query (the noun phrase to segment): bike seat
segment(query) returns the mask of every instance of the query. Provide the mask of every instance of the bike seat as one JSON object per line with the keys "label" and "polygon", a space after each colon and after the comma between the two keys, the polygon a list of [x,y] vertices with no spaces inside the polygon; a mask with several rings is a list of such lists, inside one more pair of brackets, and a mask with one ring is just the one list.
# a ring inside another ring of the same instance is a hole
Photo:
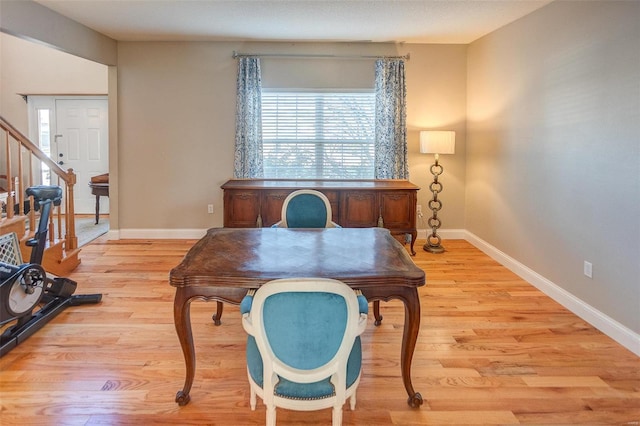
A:
{"label": "bike seat", "polygon": [[29,196],[33,196],[35,201],[46,201],[51,200],[55,206],[59,206],[62,198],[62,188],[58,186],[52,186],[40,185],[38,186],[31,186],[26,189],[26,194]]}

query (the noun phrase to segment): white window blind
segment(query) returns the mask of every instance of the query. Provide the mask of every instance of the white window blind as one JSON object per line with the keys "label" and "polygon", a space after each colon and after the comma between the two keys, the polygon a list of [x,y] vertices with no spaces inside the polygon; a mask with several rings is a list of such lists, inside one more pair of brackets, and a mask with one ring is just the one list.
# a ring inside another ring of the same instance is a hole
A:
{"label": "white window blind", "polygon": [[264,177],[270,178],[347,179],[371,179],[374,175],[374,136],[375,94],[371,92],[328,93],[324,92],[275,92],[263,91],[262,96],[262,120]]}

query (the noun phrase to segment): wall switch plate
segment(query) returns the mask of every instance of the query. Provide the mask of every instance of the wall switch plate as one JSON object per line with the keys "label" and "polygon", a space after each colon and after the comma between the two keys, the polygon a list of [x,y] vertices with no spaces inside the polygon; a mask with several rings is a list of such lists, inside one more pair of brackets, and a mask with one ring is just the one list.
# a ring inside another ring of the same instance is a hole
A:
{"label": "wall switch plate", "polygon": [[209,214],[212,214],[214,212],[214,208],[213,204],[208,204],[207,209]]}
{"label": "wall switch plate", "polygon": [[588,277],[588,278],[592,278],[592,263],[588,262],[589,261],[584,261],[584,275]]}

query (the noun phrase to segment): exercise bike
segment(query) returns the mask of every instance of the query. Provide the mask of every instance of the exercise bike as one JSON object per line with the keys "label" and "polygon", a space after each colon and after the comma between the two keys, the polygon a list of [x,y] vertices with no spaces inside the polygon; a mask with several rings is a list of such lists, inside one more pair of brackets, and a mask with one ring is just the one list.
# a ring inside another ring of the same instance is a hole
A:
{"label": "exercise bike", "polygon": [[57,277],[49,277],[41,265],[47,240],[49,217],[53,206],[59,206],[62,199],[62,189],[58,186],[34,186],[26,189],[26,194],[33,197],[33,202],[39,204],[40,218],[35,236],[27,241],[26,245],[32,248],[29,263],[22,263],[19,244],[15,233],[3,235],[0,244],[0,326],[16,320],[16,324],[9,326],[0,336],[0,358],[45,325],[67,307],[85,304],[93,304],[101,302],[102,294],[73,295],[78,284],[69,278]]}

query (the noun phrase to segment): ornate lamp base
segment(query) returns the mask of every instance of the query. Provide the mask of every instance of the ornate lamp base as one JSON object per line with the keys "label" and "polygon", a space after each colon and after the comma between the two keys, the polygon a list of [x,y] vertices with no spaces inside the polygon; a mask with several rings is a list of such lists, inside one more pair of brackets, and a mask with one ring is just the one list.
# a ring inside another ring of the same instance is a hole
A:
{"label": "ornate lamp base", "polygon": [[427,237],[427,241],[423,247],[425,251],[436,254],[443,253],[445,250],[441,243],[441,238],[437,235],[437,231],[441,224],[438,213],[442,206],[442,202],[438,199],[438,195],[442,190],[442,185],[438,180],[438,176],[444,171],[438,160],[438,154],[435,154],[435,161],[430,170],[433,176],[433,181],[430,185],[433,197],[429,202],[429,207],[432,211],[432,216],[428,221],[429,226],[432,228],[432,233]]}
{"label": "ornate lamp base", "polygon": [[444,253],[445,249],[442,245],[438,244],[437,245],[433,245],[428,242],[424,244],[423,249],[428,252],[436,254]]}
{"label": "ornate lamp base", "polygon": [[433,229],[433,233],[427,237],[427,241],[424,245],[423,248],[425,251],[437,254],[442,253],[446,250],[441,244],[441,239],[436,233],[436,229]]}

